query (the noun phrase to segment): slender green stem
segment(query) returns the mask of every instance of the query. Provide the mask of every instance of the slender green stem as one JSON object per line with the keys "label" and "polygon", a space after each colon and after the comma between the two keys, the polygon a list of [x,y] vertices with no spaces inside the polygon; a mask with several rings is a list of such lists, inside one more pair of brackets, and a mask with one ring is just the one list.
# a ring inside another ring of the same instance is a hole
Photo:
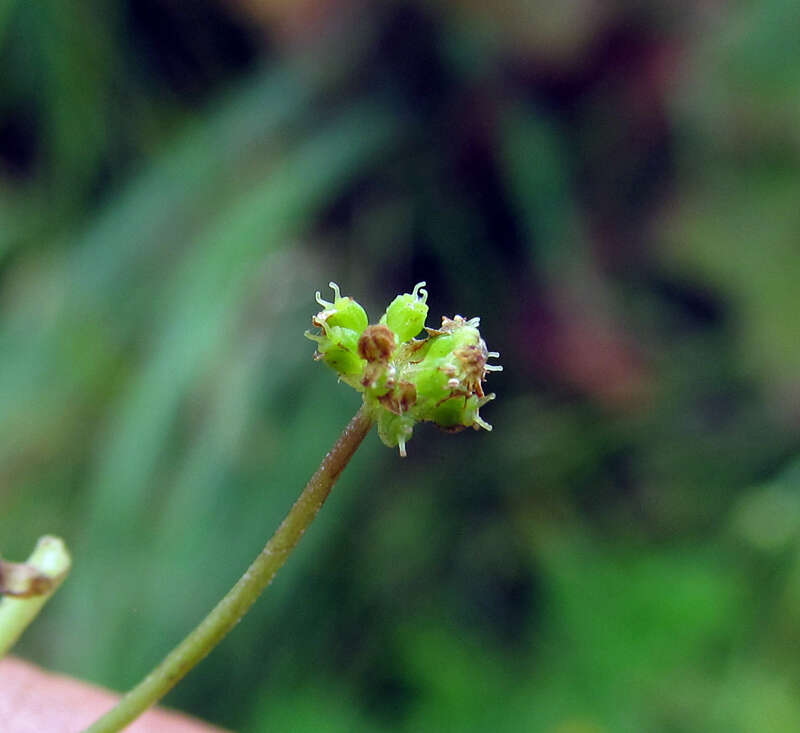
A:
{"label": "slender green stem", "polygon": [[23,579],[26,589],[19,588],[20,597],[6,596],[0,602],[0,658],[6,654],[33,620],[58,587],[68,573],[71,565],[71,558],[62,540],[51,536],[44,536],[39,540],[35,549],[24,565],[16,566],[17,569],[27,571]]}
{"label": "slender green stem", "polygon": [[284,520],[261,552],[234,586],[199,625],[143,680],[122,698],[116,706],[87,729],[84,733],[115,733],[123,728],[160,699],[217,645],[249,609],[280,568],[318,512],[338,478],[372,426],[374,420],[363,406],[351,420],[306,486]]}

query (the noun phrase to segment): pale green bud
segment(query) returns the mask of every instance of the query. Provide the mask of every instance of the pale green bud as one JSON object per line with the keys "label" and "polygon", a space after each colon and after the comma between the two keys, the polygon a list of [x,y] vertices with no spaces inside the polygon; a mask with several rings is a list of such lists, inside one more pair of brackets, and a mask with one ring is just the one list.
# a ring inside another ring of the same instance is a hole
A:
{"label": "pale green bud", "polygon": [[368,318],[364,308],[351,297],[341,297],[339,286],[332,281],[329,285],[334,292],[335,297],[332,303],[322,299],[319,291],[316,292],[316,301],[325,309],[316,315],[315,321],[324,322],[331,326],[337,326],[350,329],[359,334],[368,326]]}
{"label": "pale green bud", "polygon": [[383,410],[378,416],[377,422],[379,437],[387,446],[391,447],[398,446],[401,457],[406,457],[406,444],[412,435],[415,422],[414,418],[407,415],[399,415]]}
{"label": "pale green bud", "polygon": [[343,377],[354,377],[361,374],[366,362],[358,355],[358,344],[360,336],[369,323],[365,310],[353,298],[341,296],[338,284],[331,282],[330,286],[334,292],[335,297],[332,303],[322,299],[320,293],[316,292],[316,300],[324,309],[312,318],[313,325],[321,329],[321,334],[306,332],[308,338],[318,343],[316,358],[321,359]]}
{"label": "pale green bud", "polygon": [[423,330],[429,309],[426,303],[428,294],[424,287],[426,283],[422,281],[415,286],[412,292],[396,296],[379,322],[388,326],[396,335],[399,343],[403,343],[415,337]]}

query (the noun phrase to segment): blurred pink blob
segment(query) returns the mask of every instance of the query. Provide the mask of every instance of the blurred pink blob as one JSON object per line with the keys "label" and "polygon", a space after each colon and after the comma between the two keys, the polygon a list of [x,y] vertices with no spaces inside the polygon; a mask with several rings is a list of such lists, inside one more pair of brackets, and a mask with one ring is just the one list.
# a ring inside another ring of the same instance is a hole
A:
{"label": "blurred pink blob", "polygon": [[[85,728],[114,705],[118,696],[104,689],[63,676],[46,672],[24,661],[13,658],[0,659],[0,727],[4,733],[74,733]],[[146,713],[126,729],[132,733],[223,733],[222,729],[217,728],[177,713],[156,709]]]}

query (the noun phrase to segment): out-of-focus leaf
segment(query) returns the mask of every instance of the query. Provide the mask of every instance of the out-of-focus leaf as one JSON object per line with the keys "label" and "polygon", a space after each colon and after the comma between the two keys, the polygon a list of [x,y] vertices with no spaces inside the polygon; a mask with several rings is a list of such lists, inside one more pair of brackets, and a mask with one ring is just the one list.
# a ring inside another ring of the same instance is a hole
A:
{"label": "out-of-focus leaf", "polygon": [[740,353],[742,362],[769,385],[792,388],[800,371],[800,341],[791,313],[796,312],[797,298],[796,275],[800,268],[800,252],[796,246],[797,232],[800,227],[800,208],[796,206],[800,192],[800,174],[782,165],[738,169],[727,166],[704,175],[703,184],[672,213],[668,226],[671,245],[665,257],[676,269],[703,279],[731,299],[740,323]]}
{"label": "out-of-focus leaf", "polygon": [[572,188],[570,163],[556,126],[543,115],[529,109],[517,108],[507,112],[503,124],[501,145],[503,168],[508,187],[527,236],[528,244],[536,260],[546,269],[555,270],[582,248],[582,240]]}
{"label": "out-of-focus leaf", "polygon": [[732,517],[732,528],[734,532],[757,549],[769,552],[779,552],[792,545],[796,545],[800,537],[800,463],[796,463],[783,471],[777,479],[742,496],[734,509]]}
{"label": "out-of-focus leaf", "polygon": [[[236,201],[271,164],[283,137],[286,124],[308,107],[312,89],[293,73],[287,70],[257,77],[204,122],[193,125],[101,213],[91,225],[69,245],[68,254],[31,268],[21,276],[26,287],[12,290],[0,327],[0,351],[4,356],[0,369],[0,435],[15,435],[14,440],[0,439],[0,466],[21,452],[48,453],[73,429],[69,421],[79,417],[75,404],[96,397],[88,392],[98,389],[148,330],[147,324],[164,312],[165,293],[174,287],[172,274],[192,239],[212,225],[223,200]],[[31,409],[36,409],[46,389],[47,403],[42,421],[30,421]],[[242,177],[242,161],[258,162],[250,176]],[[46,446],[39,445],[46,429],[49,435]]]}

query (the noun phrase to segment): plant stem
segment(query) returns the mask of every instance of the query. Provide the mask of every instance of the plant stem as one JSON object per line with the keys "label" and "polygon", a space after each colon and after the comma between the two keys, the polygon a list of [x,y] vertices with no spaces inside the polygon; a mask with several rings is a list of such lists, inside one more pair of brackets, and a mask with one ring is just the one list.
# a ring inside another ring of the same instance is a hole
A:
{"label": "plant stem", "polygon": [[71,558],[62,540],[51,535],[40,538],[33,552],[26,562],[30,569],[39,575],[34,579],[43,585],[42,592],[26,597],[5,596],[0,603],[0,658],[6,654],[38,614],[68,573],[71,565]]}
{"label": "plant stem", "polygon": [[321,508],[336,481],[372,426],[374,420],[363,405],[348,424],[268,543],[233,587],[197,627],[144,679],[121,699],[117,705],[88,728],[84,733],[114,733],[121,730],[149,707],[159,700],[217,645],[245,614],[274,577]]}

